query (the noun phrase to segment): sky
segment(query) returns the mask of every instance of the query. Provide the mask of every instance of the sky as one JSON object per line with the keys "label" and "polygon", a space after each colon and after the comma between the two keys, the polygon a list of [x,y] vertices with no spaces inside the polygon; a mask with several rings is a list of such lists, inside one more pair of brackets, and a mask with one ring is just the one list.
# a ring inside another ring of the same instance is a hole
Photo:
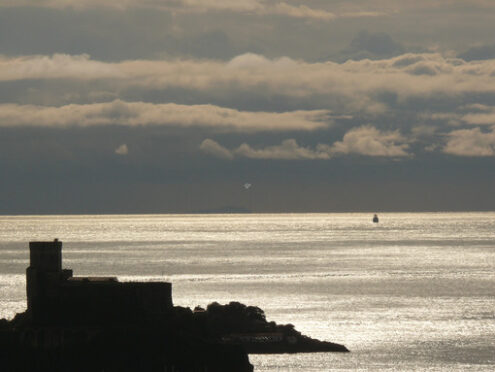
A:
{"label": "sky", "polygon": [[181,213],[247,209],[256,212],[495,211],[495,2],[491,0],[293,0],[36,0],[0,0],[0,214]]}

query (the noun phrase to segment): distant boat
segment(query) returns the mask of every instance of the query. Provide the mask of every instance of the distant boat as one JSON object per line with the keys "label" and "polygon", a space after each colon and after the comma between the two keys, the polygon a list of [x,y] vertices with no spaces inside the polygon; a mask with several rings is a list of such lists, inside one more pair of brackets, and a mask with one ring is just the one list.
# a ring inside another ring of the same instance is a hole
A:
{"label": "distant boat", "polygon": [[378,223],[379,221],[379,219],[377,215],[378,214],[374,214],[373,220],[372,218],[373,223]]}

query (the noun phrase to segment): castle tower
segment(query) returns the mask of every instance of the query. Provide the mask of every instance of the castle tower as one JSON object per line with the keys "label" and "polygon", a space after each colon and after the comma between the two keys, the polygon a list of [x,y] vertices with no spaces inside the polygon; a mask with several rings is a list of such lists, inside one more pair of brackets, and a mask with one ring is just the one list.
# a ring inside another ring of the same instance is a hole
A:
{"label": "castle tower", "polygon": [[119,282],[115,277],[73,277],[71,269],[62,269],[62,242],[56,240],[48,242],[30,242],[30,266],[26,269],[28,313],[31,321],[37,325],[70,324],[99,324],[111,322],[125,324],[140,322],[144,319],[149,319],[162,316],[167,313],[173,308],[171,283],[161,282]]}
{"label": "castle tower", "polygon": [[40,272],[60,272],[62,265],[62,242],[58,241],[58,238],[53,241],[47,242],[29,242],[30,252],[30,267],[39,271]]}
{"label": "castle tower", "polygon": [[46,242],[29,242],[30,252],[30,265],[26,270],[26,274],[27,284],[26,282],[28,311],[35,320],[39,320],[39,314],[49,314],[51,309],[56,309],[60,282],[72,274],[70,271],[62,270],[62,242],[55,239],[54,241]]}

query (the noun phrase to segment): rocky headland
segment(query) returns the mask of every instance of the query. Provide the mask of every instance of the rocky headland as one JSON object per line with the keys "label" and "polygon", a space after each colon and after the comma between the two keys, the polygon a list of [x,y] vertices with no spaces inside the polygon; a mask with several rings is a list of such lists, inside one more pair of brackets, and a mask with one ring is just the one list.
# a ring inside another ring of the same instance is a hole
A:
{"label": "rocky headland", "polygon": [[235,302],[224,305],[213,303],[204,308],[198,307],[193,309],[172,305],[172,284],[164,282],[121,282],[113,277],[74,277],[71,270],[62,268],[61,242],[56,240],[52,242],[30,242],[30,266],[26,269],[27,311],[17,314],[12,320],[0,319],[0,371],[5,372],[202,372],[252,372],[253,368],[248,359],[248,353],[289,353],[304,352],[349,351],[342,345],[315,340],[301,334],[291,325],[278,325],[274,322],[268,322],[262,309]]}
{"label": "rocky headland", "polygon": [[69,314],[50,324],[35,324],[27,312],[17,314],[12,320],[0,319],[0,361],[2,371],[31,372],[88,372],[189,371],[247,372],[254,370],[248,359],[248,353],[349,352],[343,345],[313,339],[303,335],[290,324],[282,325],[267,321],[264,313],[260,308],[235,302],[223,306],[215,302],[204,308],[193,309],[175,306],[166,317],[147,317],[131,324],[121,324],[122,315],[115,317],[115,321],[95,322],[91,324],[74,323]]}

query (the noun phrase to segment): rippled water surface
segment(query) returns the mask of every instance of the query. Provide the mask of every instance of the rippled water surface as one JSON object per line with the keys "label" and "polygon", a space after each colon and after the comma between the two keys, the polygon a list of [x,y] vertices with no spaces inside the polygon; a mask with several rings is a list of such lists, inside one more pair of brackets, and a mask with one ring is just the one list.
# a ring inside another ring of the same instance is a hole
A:
{"label": "rippled water surface", "polygon": [[185,306],[205,305],[214,301],[225,303],[233,300],[262,307],[271,321],[294,324],[297,329],[310,336],[345,344],[352,352],[348,354],[323,353],[290,355],[249,356],[257,371],[290,371],[369,370],[492,371],[495,367],[495,213],[432,213],[428,214],[382,214],[379,224],[372,224],[370,214],[188,215],[57,216],[32,216],[0,217],[0,316],[9,317],[25,309],[25,269],[28,264],[28,241],[60,239],[64,244],[63,252],[64,266],[72,268],[76,275],[117,275],[122,280],[164,280],[173,282],[174,304]]}

